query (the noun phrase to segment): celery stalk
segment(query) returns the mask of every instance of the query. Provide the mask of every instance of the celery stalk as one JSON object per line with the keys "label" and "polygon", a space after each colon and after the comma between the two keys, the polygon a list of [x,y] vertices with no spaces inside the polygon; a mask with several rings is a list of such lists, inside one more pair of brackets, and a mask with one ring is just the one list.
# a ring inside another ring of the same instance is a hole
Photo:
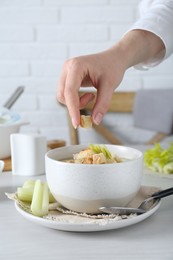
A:
{"label": "celery stalk", "polygon": [[37,180],[35,183],[33,195],[32,199],[31,208],[32,213],[37,216],[41,217],[47,214],[48,213],[49,201],[49,192],[47,183],[43,183],[43,185],[40,180]]}
{"label": "celery stalk", "polygon": [[106,158],[108,159],[112,159],[112,155],[111,154],[107,148],[106,146],[96,145],[90,144],[90,146],[89,146],[92,151],[97,154],[102,153],[103,153]]}
{"label": "celery stalk", "polygon": [[[37,180],[28,179],[30,180],[25,181],[22,187],[18,187],[17,190],[17,194],[19,199],[23,201],[32,202],[33,192],[34,192],[34,188],[36,181]],[[48,187],[49,199],[49,203],[53,203],[56,202],[56,201],[51,192],[50,193],[50,189]],[[43,181],[41,184],[44,185]]]}
{"label": "celery stalk", "polygon": [[26,180],[23,185],[22,187],[25,188],[34,188],[35,182],[35,180],[29,179],[30,180]]}
{"label": "celery stalk", "polygon": [[30,202],[32,201],[33,192],[34,188],[28,188],[18,187],[17,190],[17,195],[19,199],[23,201]]}
{"label": "celery stalk", "polygon": [[157,172],[170,174],[173,173],[173,143],[170,143],[169,147],[165,149],[160,146],[162,145],[158,144],[155,144],[154,148],[149,149],[145,151],[144,156],[144,162],[147,168]]}

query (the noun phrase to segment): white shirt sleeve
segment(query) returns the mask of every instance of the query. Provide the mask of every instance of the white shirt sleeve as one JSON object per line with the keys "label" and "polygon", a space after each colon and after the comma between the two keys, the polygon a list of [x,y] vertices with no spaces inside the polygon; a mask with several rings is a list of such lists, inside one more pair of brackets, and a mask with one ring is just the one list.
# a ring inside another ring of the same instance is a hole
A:
{"label": "white shirt sleeve", "polygon": [[139,29],[149,31],[155,34],[159,37],[160,37],[163,42],[165,46],[165,55],[163,59],[151,59],[144,63],[138,64],[134,68],[141,69],[147,69],[150,67],[156,66],[158,64],[168,57],[173,53],[173,0],[142,0],[139,6],[139,11],[140,17],[138,21],[130,28],[130,30]]}

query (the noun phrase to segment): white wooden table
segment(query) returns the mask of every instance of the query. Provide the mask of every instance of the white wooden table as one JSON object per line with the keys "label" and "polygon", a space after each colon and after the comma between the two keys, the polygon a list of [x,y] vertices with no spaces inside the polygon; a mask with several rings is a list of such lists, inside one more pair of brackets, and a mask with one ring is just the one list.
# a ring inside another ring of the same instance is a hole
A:
{"label": "white wooden table", "polygon": [[[12,192],[16,191],[16,187],[22,185],[26,177],[13,176],[10,172],[0,174],[0,260],[25,260],[29,259],[36,260],[55,260],[69,260],[88,259],[97,260],[114,259],[152,260],[173,260],[173,196],[162,199],[161,207],[152,216],[137,224],[127,227],[110,231],[83,233],[67,232],[51,229],[33,223],[26,219],[17,212],[12,201],[7,199],[4,192]],[[144,174],[143,184],[148,185],[159,186],[163,188],[167,188],[173,186],[173,179],[156,177],[152,175]],[[43,180],[46,177],[42,176]]]}

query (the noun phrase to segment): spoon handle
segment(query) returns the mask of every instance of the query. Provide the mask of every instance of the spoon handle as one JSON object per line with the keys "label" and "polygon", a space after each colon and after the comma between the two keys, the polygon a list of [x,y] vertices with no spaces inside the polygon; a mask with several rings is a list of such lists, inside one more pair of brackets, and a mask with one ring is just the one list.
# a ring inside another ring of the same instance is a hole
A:
{"label": "spoon handle", "polygon": [[154,195],[153,193],[151,197],[155,199],[160,198],[158,199],[162,198],[172,195],[173,195],[173,187],[167,189],[154,193]]}
{"label": "spoon handle", "polygon": [[8,109],[12,109],[11,108],[16,101],[19,97],[24,91],[24,87],[23,86],[19,86],[10,97],[3,106],[4,107]]}

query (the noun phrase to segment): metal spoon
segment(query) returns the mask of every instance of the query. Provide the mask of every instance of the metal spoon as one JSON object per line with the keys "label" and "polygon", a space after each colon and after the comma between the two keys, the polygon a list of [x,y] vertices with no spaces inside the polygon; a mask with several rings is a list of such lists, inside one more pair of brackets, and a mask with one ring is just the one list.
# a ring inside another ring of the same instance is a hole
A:
{"label": "metal spoon", "polygon": [[128,215],[134,213],[138,214],[142,214],[144,213],[153,207],[158,203],[160,199],[171,195],[173,194],[173,187],[172,187],[168,189],[167,189],[154,193],[148,198],[143,201],[138,208],[120,207],[101,207],[98,209],[102,212],[112,214],[124,215]]}
{"label": "metal spoon", "polygon": [[24,88],[25,87],[21,86],[16,89],[5,103],[3,106],[4,107],[8,109],[10,109],[12,106],[23,92],[24,92]]}

